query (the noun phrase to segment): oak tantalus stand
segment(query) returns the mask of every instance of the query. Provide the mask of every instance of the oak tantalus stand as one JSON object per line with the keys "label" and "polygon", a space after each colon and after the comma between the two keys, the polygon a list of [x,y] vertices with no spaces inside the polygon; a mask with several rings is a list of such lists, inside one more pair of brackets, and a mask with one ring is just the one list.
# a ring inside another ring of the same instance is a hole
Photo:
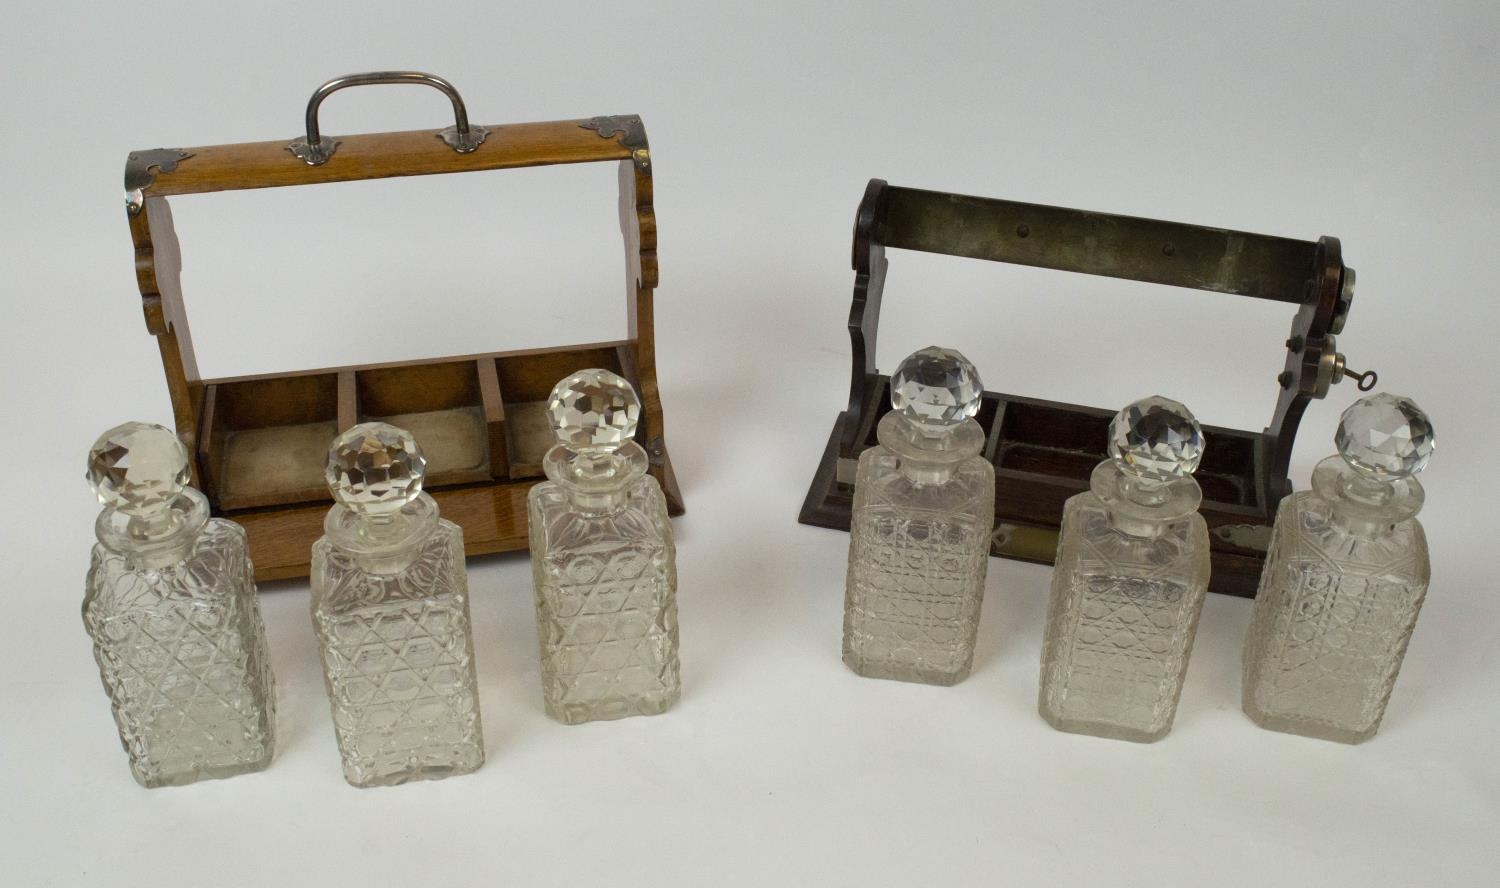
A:
{"label": "oak tantalus stand", "polygon": [[[1335,343],[1352,303],[1355,272],[1343,264],[1337,238],[1303,241],[1160,221],[890,186],[872,179],[857,212],[853,239],[854,297],[848,324],[853,350],[852,381],[847,409],[839,415],[799,516],[802,523],[845,530],[849,528],[855,470],[860,453],[874,444],[877,422],[890,408],[887,377],[875,369],[875,342],[889,247],[975,258],[1192,288],[1296,304],[1278,396],[1269,426],[1261,433],[1205,426],[1206,452],[1196,475],[1205,495],[1200,509],[1212,533],[1212,591],[1249,597],[1254,596],[1278,503],[1292,490],[1287,475],[1296,429],[1310,398],[1320,398],[1346,375],[1358,378],[1362,391],[1374,386],[1375,374],[1348,371]],[[1087,489],[1092,468],[1106,456],[1107,427],[1115,411],[986,391],[976,419],[987,434],[984,454],[996,468],[994,555],[1052,564],[1064,500]]]}
{"label": "oak tantalus stand", "polygon": [[[147,327],[158,339],[178,434],[191,454],[195,485],[205,492],[214,511],[245,527],[258,580],[307,576],[312,547],[331,502],[321,473],[328,446],[338,433],[361,421],[382,419],[412,430],[428,456],[428,487],[446,517],[462,526],[468,555],[527,548],[527,490],[542,477],[541,458],[554,441],[545,417],[545,400],[556,381],[579,369],[598,367],[621,373],[635,385],[643,401],[638,436],[674,515],[684,508],[668,455],[655,368],[653,294],[658,278],[650,151],[640,117],[626,116],[481,127],[469,125],[461,98],[446,80],[414,72],[386,72],[338,78],[319,87],[308,104],[306,138],[182,149],[160,149],[130,153],[125,170],[126,203]],[[598,161],[619,163],[621,225],[625,239],[628,339],[610,342],[208,380],[198,374],[181,292],[179,248],[167,199],[171,195]],[[452,103],[457,123],[448,129],[330,137],[318,133],[317,112],[323,98],[343,87],[375,83],[419,83],[441,89]]]}

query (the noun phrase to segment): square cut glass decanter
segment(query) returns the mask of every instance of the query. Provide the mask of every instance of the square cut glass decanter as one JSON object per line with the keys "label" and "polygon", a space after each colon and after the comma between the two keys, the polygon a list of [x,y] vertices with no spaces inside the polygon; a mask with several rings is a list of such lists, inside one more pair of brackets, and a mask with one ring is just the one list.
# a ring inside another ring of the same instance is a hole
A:
{"label": "square cut glass decanter", "polygon": [[1436,442],[1429,418],[1409,399],[1382,393],[1356,402],[1343,413],[1335,439],[1339,455],[1322,460],[1313,470],[1312,490],[1295,493],[1281,503],[1253,611],[1243,655],[1243,709],[1264,728],[1348,743],[1362,743],[1378,730],[1427,590],[1430,565],[1424,532],[1416,517],[1425,495],[1415,476],[1426,466]]}
{"label": "square cut glass decanter", "polygon": [[173,432],[158,425],[127,423],[105,432],[90,450],[87,478],[104,508],[96,523],[96,536],[82,614],[134,778],[145,787],[177,785],[261,770],[271,762],[274,749],[274,686],[244,531],[229,521],[210,518],[205,496],[189,487],[189,454]]}
{"label": "square cut glass decanter", "polygon": [[1039,702],[1040,714],[1058,730],[1150,743],[1165,736],[1172,726],[1210,573],[1207,526],[1197,510],[1202,494],[1192,475],[1203,454],[1203,435],[1196,420],[1183,404],[1158,396],[1133,402],[1117,414],[1110,426],[1110,458],[1094,468],[1090,490],[1068,499],[1064,508],[1043,644]]}
{"label": "square cut glass decanter", "polygon": [[892,409],[877,425],[878,444],[860,455],[856,475],[846,587],[843,639],[843,661],[860,676],[951,686],[968,676],[972,665],[992,533],[995,489],[993,466],[980,455],[985,435],[974,420],[984,389],[974,366],[959,352],[934,346],[919,350],[904,360],[890,379]]}
{"label": "square cut glass decanter", "polygon": [[608,371],[590,368],[560,380],[549,397],[548,419],[560,442],[543,458],[547,481],[533,487],[529,495],[529,527],[545,709],[552,718],[568,724],[666,712],[680,697],[675,551],[665,500],[658,482],[646,473],[648,461],[644,450],[632,440],[641,411],[638,396],[626,379]]}
{"label": "square cut glass decanter", "polygon": [[355,787],[390,785],[472,772],[483,764],[484,753],[461,528],[439,516],[436,502],[422,490],[426,461],[412,434],[385,423],[371,422],[352,427],[333,442],[324,473],[336,503],[325,520],[325,534],[313,547],[311,577],[313,622],[320,646],[344,776]]}

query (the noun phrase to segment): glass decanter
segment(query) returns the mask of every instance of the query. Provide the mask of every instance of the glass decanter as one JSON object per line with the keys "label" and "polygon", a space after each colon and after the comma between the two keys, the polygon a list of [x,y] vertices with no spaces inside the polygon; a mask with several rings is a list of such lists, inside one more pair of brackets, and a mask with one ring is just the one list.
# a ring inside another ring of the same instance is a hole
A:
{"label": "glass decanter", "polygon": [[889,381],[893,409],[877,425],[878,445],[861,453],[856,474],[847,577],[843,640],[843,661],[861,676],[948,685],[961,681],[971,670],[993,525],[995,487],[993,466],[980,455],[986,435],[972,418],[980,406],[984,388],[973,365],[960,352],[933,346],[915,352],[902,362]]}
{"label": "glass decanter", "polygon": [[1243,709],[1258,725],[1270,729],[1347,743],[1360,743],[1377,733],[1430,581],[1428,551],[1423,528],[1415,517],[1424,502],[1424,490],[1414,476],[1425,467],[1436,444],[1432,426],[1424,412],[1407,398],[1382,393],[1356,401],[1342,415],[1335,439],[1339,455],[1322,460],[1313,470],[1311,491],[1296,492],[1280,504],[1243,654]]}
{"label": "glass decanter", "polygon": [[386,423],[370,422],[352,427],[332,442],[324,474],[336,503],[325,518],[325,535],[313,545],[311,574],[312,610],[345,778],[356,787],[391,785],[472,772],[483,764],[484,753],[461,528],[439,516],[436,502],[422,490],[426,461],[412,434]]}
{"label": "glass decanter", "polygon": [[1110,458],[1095,466],[1089,491],[1071,497],[1064,506],[1043,645],[1039,703],[1040,714],[1058,730],[1140,742],[1157,741],[1171,730],[1210,573],[1209,542],[1205,521],[1197,512],[1202,493],[1191,475],[1200,462],[1204,442],[1199,424],[1184,405],[1160,396],[1134,402],[1115,415],[1109,429]]}
{"label": "glass decanter", "polygon": [[188,452],[173,432],[161,426],[131,422],[104,432],[89,452],[87,478],[104,508],[99,517],[82,615],[135,779],[145,787],[177,785],[261,770],[271,762],[274,745],[274,687],[244,530],[230,521],[210,518],[206,497],[188,486],[190,476]]}
{"label": "glass decanter", "polygon": [[648,461],[644,450],[632,440],[641,411],[638,396],[627,380],[606,370],[590,369],[567,376],[550,392],[548,419],[560,442],[543,458],[547,480],[533,487],[529,495],[529,523],[545,711],[564,724],[663,713],[680,697],[675,549],[664,496],[656,480],[646,473]]}

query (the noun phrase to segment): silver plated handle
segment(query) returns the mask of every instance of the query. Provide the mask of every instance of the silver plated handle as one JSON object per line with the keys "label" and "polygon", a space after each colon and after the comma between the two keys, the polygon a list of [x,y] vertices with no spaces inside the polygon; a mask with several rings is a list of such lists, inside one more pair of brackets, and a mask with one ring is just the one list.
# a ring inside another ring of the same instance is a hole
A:
{"label": "silver plated handle", "polygon": [[319,107],[326,98],[339,90],[355,86],[382,84],[418,84],[431,86],[441,91],[449,98],[454,110],[455,124],[435,134],[458,153],[471,153],[484,141],[489,132],[483,127],[470,125],[463,100],[453,85],[443,78],[428,73],[411,71],[385,71],[347,75],[327,81],[315,90],[308,103],[306,111],[306,135],[291,142],[287,147],[290,152],[309,165],[322,165],[333,155],[339,143],[337,139],[322,136],[319,129],[318,116]]}

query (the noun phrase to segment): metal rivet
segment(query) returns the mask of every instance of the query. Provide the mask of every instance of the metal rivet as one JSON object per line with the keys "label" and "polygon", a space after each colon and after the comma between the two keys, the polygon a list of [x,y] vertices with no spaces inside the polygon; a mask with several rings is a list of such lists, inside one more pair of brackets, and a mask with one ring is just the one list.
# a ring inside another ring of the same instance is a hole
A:
{"label": "metal rivet", "polygon": [[1305,342],[1301,336],[1294,336],[1286,340],[1285,345],[1287,349],[1295,353],[1302,351]]}
{"label": "metal rivet", "polygon": [[1024,224],[1017,225],[1016,232],[1017,236],[1024,238],[1028,237],[1030,233],[1029,225]]}
{"label": "metal rivet", "polygon": [[1286,389],[1290,388],[1295,377],[1291,371],[1284,371],[1277,376],[1277,381],[1281,388]]}
{"label": "metal rivet", "polygon": [[1162,250],[1163,255],[1170,257],[1175,255],[1175,247],[1169,243],[1163,245]]}

